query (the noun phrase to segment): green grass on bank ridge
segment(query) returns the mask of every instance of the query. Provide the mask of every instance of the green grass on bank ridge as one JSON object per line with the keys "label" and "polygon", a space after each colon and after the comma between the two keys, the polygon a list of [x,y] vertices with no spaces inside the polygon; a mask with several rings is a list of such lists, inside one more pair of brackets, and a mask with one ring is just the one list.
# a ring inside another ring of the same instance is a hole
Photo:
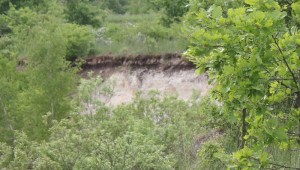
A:
{"label": "green grass on bank ridge", "polygon": [[117,14],[111,13],[113,14],[109,14],[106,18],[106,23],[117,23],[117,24],[129,22],[134,23],[139,23],[145,21],[151,21],[159,19],[160,14],[158,13],[139,14]]}
{"label": "green grass on bank ridge", "polygon": [[160,13],[149,13],[151,14],[134,15],[124,14],[126,15],[112,14],[108,15],[105,23],[102,28],[95,31],[96,37],[95,54],[100,55],[104,55],[108,54],[112,55],[129,54],[150,54],[173,53],[180,53],[186,50],[187,44],[187,40],[182,36],[181,31],[181,24],[174,24],[170,27],[164,27],[160,22]]}

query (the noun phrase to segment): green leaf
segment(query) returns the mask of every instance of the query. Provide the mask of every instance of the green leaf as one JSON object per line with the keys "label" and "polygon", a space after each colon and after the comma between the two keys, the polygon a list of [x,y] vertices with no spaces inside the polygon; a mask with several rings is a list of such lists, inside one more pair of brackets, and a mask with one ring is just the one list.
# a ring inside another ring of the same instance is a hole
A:
{"label": "green leaf", "polygon": [[258,3],[260,0],[245,0],[245,3],[250,5],[254,5]]}
{"label": "green leaf", "polygon": [[287,140],[288,138],[288,137],[287,133],[286,133],[284,128],[282,127],[278,127],[280,128],[276,128],[274,131],[274,134],[275,138],[279,139],[280,140]]}
{"label": "green leaf", "polygon": [[215,20],[216,19],[222,16],[222,7],[218,6],[214,8],[212,12],[212,16]]}
{"label": "green leaf", "polygon": [[256,59],[259,64],[262,64],[262,60],[259,55],[256,55]]}
{"label": "green leaf", "polygon": [[264,152],[260,155],[260,162],[262,165],[263,166],[267,165],[268,161],[268,153]]}

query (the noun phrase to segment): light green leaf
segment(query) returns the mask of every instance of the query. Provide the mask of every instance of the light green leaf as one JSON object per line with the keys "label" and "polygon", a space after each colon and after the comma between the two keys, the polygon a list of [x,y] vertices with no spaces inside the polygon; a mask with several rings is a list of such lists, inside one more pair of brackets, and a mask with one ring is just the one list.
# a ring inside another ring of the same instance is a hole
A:
{"label": "light green leaf", "polygon": [[245,0],[245,3],[250,5],[254,5],[258,3],[260,0]]}
{"label": "light green leaf", "polygon": [[283,127],[279,127],[278,129],[277,127],[275,131],[274,129],[274,134],[275,138],[279,139],[280,140],[287,140],[288,138],[287,134],[286,133],[284,128]]}
{"label": "light green leaf", "polygon": [[219,6],[218,6],[214,8],[212,12],[212,16],[215,20],[216,19],[222,16],[222,8]]}

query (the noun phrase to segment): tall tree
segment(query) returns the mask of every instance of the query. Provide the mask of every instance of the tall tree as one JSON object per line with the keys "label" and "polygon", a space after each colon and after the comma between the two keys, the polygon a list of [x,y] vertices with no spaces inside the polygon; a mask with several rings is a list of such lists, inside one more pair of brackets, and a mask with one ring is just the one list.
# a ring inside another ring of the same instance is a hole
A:
{"label": "tall tree", "polygon": [[[12,26],[13,32],[11,36],[14,41],[14,52],[17,56],[18,60],[26,63],[23,65],[21,81],[23,82],[21,91],[17,94],[16,107],[11,113],[16,129],[21,129],[27,133],[31,139],[41,140],[47,138],[48,130],[53,120],[59,120],[66,116],[70,108],[70,98],[76,84],[76,70],[70,66],[70,64],[66,59],[68,43],[68,37],[66,37],[64,29],[69,28],[64,22],[62,18],[58,18],[56,14],[49,13],[43,14],[39,14],[27,8],[16,9],[12,8],[8,13],[9,21]],[[49,125],[43,124],[43,117],[49,113],[48,120]]]}
{"label": "tall tree", "polygon": [[62,24],[55,20],[57,19],[49,17],[51,19],[41,22],[32,28],[28,36],[25,40],[27,41],[26,49],[25,53],[28,58],[28,65],[26,69],[29,84],[29,88],[24,93],[23,104],[27,106],[24,109],[24,118],[34,120],[32,126],[27,127],[29,131],[37,132],[37,136],[41,134],[39,130],[34,129],[34,126],[43,126],[42,121],[42,116],[51,111],[51,117],[49,117],[49,123],[53,120],[59,120],[64,117],[68,112],[71,93],[75,86],[75,78],[76,76],[74,70],[66,60],[65,60],[67,43],[62,31]]}
{"label": "tall tree", "polygon": [[228,164],[240,168],[285,167],[294,169],[292,159],[290,167],[273,161],[276,160],[268,150],[269,146],[274,146],[279,150],[299,150],[300,133],[300,80],[299,68],[300,46],[299,17],[300,1],[281,1],[269,0],[265,1],[251,0],[245,0],[244,2],[232,7],[213,5],[208,8],[198,8],[198,1],[193,1],[188,21],[187,30],[190,37],[192,46],[187,53],[189,57],[198,67],[199,72],[206,70],[215,83],[213,94],[216,99],[223,103],[225,114],[232,123],[240,127],[240,149],[232,155]]}

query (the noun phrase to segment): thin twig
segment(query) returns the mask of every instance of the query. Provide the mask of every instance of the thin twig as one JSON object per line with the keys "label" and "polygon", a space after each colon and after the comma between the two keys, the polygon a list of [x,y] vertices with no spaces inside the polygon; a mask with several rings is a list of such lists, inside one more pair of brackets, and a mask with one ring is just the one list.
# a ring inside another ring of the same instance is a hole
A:
{"label": "thin twig", "polygon": [[[273,80],[276,81],[285,87],[288,88],[292,89],[293,88],[287,85],[281,81],[279,81],[284,79],[282,79],[276,78],[276,74],[275,76],[274,74],[273,79],[269,78],[271,79],[267,79],[269,80]],[[271,76],[272,76],[270,72],[267,68],[264,67],[265,71]]]}
{"label": "thin twig", "polygon": [[278,43],[278,39],[272,35],[272,37],[274,40],[275,45],[276,45],[283,59],[283,60],[289,71],[292,76],[293,80],[295,83],[298,90],[299,90],[298,83],[296,78],[286,59],[285,55],[284,55],[282,50]]}
{"label": "thin twig", "polygon": [[[273,165],[278,167],[291,169],[300,170],[300,168],[291,167],[283,165],[278,164],[273,162],[269,162],[270,165]],[[255,159],[253,160],[260,162],[260,160],[256,158],[251,157],[253,158],[251,159]],[[265,167],[265,169],[266,169],[266,168]]]}
{"label": "thin twig", "polygon": [[283,165],[278,164],[276,163],[270,162],[271,165],[277,166],[283,168],[293,169],[300,170],[300,168],[291,167]]}

